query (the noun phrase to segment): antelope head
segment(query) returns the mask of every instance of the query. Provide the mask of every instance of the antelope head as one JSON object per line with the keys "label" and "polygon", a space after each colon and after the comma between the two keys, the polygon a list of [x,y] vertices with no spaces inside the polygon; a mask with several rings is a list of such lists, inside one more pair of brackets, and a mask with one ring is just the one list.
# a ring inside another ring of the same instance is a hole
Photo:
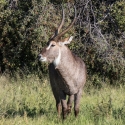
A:
{"label": "antelope head", "polygon": [[38,59],[41,61],[46,61],[51,63],[53,62],[56,66],[59,62],[61,57],[61,49],[63,49],[63,47],[67,44],[68,44],[72,41],[73,37],[72,35],[70,38],[66,38],[63,40],[61,40],[61,38],[68,30],[69,32],[69,30],[73,25],[76,19],[76,9],[74,5],[74,12],[75,12],[74,14],[74,18],[72,22],[65,30],[60,33],[59,33],[64,23],[65,16],[64,11],[64,9],[62,9],[62,20],[59,26],[55,32],[55,34],[51,37],[47,43],[47,46],[43,48],[43,49],[38,56]]}

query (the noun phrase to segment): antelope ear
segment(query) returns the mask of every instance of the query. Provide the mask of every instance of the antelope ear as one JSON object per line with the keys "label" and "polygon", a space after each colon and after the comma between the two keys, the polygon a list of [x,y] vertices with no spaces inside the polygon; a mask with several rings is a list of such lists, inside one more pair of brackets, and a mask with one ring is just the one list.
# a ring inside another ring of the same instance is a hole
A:
{"label": "antelope ear", "polygon": [[70,44],[71,40],[72,42],[73,36],[69,37],[71,38],[66,38],[63,43],[65,45],[66,44]]}
{"label": "antelope ear", "polygon": [[71,40],[72,42],[73,36],[69,37],[71,38],[65,38],[64,41],[58,43],[61,45],[70,44]]}
{"label": "antelope ear", "polygon": [[66,38],[61,42],[59,42],[59,45],[64,46],[62,45],[69,44],[70,44],[71,40],[72,42],[73,36],[69,37],[71,38]]}

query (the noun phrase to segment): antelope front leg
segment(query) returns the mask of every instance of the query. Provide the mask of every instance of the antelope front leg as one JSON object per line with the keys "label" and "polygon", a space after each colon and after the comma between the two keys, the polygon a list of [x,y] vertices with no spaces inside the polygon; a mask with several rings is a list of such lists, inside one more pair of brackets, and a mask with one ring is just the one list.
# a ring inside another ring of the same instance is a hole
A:
{"label": "antelope front leg", "polygon": [[74,95],[70,95],[68,99],[67,106],[67,112],[70,113],[71,113],[72,103],[74,100]]}
{"label": "antelope front leg", "polygon": [[61,105],[61,101],[56,101],[56,106],[58,114],[59,119],[60,118],[62,106]]}
{"label": "antelope front leg", "polygon": [[84,90],[80,89],[81,90],[77,91],[79,92],[74,95],[74,111],[76,118],[78,116],[79,112],[80,99],[82,95],[82,91]]}
{"label": "antelope front leg", "polygon": [[62,109],[62,113],[63,119],[65,119],[67,115],[67,105],[66,98],[66,94],[62,92],[61,95],[61,99]]}

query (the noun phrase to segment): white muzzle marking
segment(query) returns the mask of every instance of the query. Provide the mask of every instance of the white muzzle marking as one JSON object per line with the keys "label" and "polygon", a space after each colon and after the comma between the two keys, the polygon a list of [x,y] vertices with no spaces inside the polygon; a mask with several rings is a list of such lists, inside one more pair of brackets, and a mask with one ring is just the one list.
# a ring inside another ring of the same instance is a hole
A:
{"label": "white muzzle marking", "polygon": [[39,54],[39,58],[40,56],[39,61],[45,62],[46,60],[47,62],[47,58],[42,56],[43,55]]}

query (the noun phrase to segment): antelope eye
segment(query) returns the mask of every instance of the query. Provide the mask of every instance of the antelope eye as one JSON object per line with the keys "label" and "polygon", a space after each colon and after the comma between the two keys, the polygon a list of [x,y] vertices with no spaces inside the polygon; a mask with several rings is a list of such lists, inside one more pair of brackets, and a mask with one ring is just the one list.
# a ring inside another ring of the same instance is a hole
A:
{"label": "antelope eye", "polygon": [[51,47],[54,47],[56,45],[52,44]]}

